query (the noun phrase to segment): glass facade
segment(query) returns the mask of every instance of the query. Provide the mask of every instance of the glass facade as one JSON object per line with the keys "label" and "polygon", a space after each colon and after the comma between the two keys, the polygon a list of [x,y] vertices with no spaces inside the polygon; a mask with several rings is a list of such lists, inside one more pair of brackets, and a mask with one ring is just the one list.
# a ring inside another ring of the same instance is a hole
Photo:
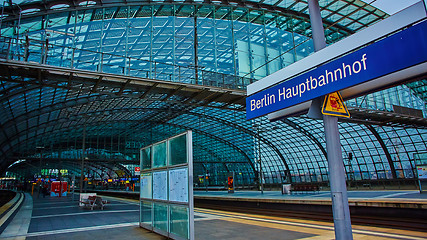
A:
{"label": "glass facade", "polygon": [[[328,176],[323,126],[322,122],[302,116],[271,123],[265,118],[246,122],[242,106],[231,99],[226,105],[215,100],[221,96],[211,96],[204,99],[176,94],[183,88],[174,89],[167,93],[156,92],[156,88],[138,91],[127,87],[127,83],[117,86],[101,80],[92,84],[78,77],[95,72],[124,77],[130,76],[145,79],[220,88],[225,92],[244,91],[247,85],[311,54],[313,49],[306,1],[282,0],[231,3],[227,5],[213,2],[194,1],[186,3],[175,1],[169,3],[140,1],[134,2],[111,1],[101,6],[94,1],[81,2],[77,8],[69,8],[65,1],[49,1],[45,6],[31,0],[21,4],[22,14],[16,14],[16,6],[5,5],[1,23],[0,58],[14,62],[76,71],[53,81],[41,71],[2,71],[0,82],[0,163],[3,170],[20,158],[37,165],[38,161],[67,168],[70,173],[80,174],[80,159],[87,159],[86,172],[96,179],[118,178],[135,175],[134,167],[139,165],[139,148],[188,130],[193,130],[194,168],[195,187],[225,187],[228,172],[235,172],[236,187],[249,188],[257,185],[261,168],[266,185],[276,186],[284,182],[328,182]],[[350,112],[360,116],[339,123],[344,163],[348,180],[363,182],[409,180],[415,179],[414,154],[426,151],[427,133],[425,129],[426,103],[426,80],[420,80],[356,98],[347,102]],[[385,13],[361,1],[320,0],[320,4],[328,45],[387,17]],[[410,109],[421,114],[417,125],[397,120],[404,115],[396,113],[396,106]],[[8,171],[18,173],[23,177],[33,176],[37,170],[21,162],[12,166]],[[161,206],[153,206],[157,211],[154,218],[161,218]],[[44,146],[44,151],[36,150],[38,146]]]}
{"label": "glass facade", "polygon": [[[5,45],[10,40],[13,59],[42,63],[55,66],[68,67],[85,70],[152,78],[160,80],[242,89],[248,84],[307,56],[313,52],[313,45],[311,40],[296,22],[301,21],[294,17],[275,13],[266,14],[262,11],[243,8],[196,5],[150,5],[104,8],[56,13],[19,20],[20,27],[16,28],[15,21],[3,24],[2,33]],[[14,39],[16,34],[16,29],[20,32],[18,39]],[[340,34],[341,38],[349,34]]]}

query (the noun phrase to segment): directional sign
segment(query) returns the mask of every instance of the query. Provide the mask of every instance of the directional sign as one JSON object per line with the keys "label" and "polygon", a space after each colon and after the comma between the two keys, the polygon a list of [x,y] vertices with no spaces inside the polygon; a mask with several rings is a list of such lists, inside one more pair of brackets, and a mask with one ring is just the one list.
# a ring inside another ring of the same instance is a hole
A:
{"label": "directional sign", "polygon": [[246,98],[246,116],[248,120],[299,104],[327,94],[351,87],[413,66],[427,62],[427,21],[424,21],[361,49],[307,72],[292,79],[280,83]]}
{"label": "directional sign", "polygon": [[135,175],[140,175],[140,167],[135,167]]}
{"label": "directional sign", "polygon": [[322,113],[325,115],[328,115],[342,117],[350,117],[349,111],[345,105],[343,100],[339,92],[334,92],[329,94],[325,97],[322,109]]}

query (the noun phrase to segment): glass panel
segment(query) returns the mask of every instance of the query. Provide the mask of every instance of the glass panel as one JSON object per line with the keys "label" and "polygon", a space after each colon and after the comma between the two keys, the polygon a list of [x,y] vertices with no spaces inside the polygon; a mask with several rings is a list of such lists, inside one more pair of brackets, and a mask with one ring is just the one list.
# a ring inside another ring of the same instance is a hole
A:
{"label": "glass panel", "polygon": [[166,142],[164,142],[154,145],[153,146],[153,163],[152,168],[155,168],[162,167],[166,166]]}
{"label": "glass panel", "polygon": [[142,169],[150,169],[151,167],[151,149],[150,147],[142,150],[141,149],[141,153]]}
{"label": "glass panel", "polygon": [[167,205],[158,203],[154,203],[154,227],[160,230],[167,232],[168,230],[168,207]]}
{"label": "glass panel", "polygon": [[187,162],[186,143],[186,135],[182,135],[182,136],[177,137],[170,140],[169,149],[170,160],[169,161],[169,165],[173,165],[182,164]]}
{"label": "glass panel", "polygon": [[181,237],[185,239],[189,239],[189,216],[188,209],[187,207],[177,206],[171,206],[170,209],[170,232]]}
{"label": "glass panel", "polygon": [[152,203],[147,201],[141,201],[141,212],[140,210],[141,218],[141,223],[146,224],[151,226],[153,225],[152,220]]}

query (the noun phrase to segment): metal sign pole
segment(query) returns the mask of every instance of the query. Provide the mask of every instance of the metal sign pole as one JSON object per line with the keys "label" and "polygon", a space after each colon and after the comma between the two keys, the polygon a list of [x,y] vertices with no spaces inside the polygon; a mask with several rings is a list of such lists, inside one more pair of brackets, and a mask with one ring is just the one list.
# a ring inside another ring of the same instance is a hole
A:
{"label": "metal sign pole", "polygon": [[[343,162],[338,127],[338,117],[323,115],[324,128],[325,132],[328,162],[329,177],[332,199],[332,206],[335,230],[335,235],[337,240],[353,240],[349,209]],[[312,32],[315,49],[317,51],[325,47],[326,45],[323,26],[318,0],[308,0],[310,20],[312,27]]]}
{"label": "metal sign pole", "polygon": [[352,235],[352,231],[348,201],[343,161],[338,129],[337,117],[324,115],[323,119],[325,132],[328,161],[329,178],[331,190],[332,206],[335,230],[335,235],[337,240],[349,240],[353,239]]}
{"label": "metal sign pole", "polygon": [[72,178],[72,184],[71,182],[72,188],[72,201],[74,201],[75,186],[75,176],[73,173]]}

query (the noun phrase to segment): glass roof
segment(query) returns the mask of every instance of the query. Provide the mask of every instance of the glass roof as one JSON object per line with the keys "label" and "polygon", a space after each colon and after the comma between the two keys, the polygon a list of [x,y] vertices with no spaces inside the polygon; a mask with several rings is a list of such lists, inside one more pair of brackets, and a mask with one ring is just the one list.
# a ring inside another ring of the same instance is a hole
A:
{"label": "glass roof", "polygon": [[[328,28],[335,26],[340,28],[345,31],[353,33],[382,19],[386,18],[388,15],[380,10],[360,0],[349,1],[345,0],[320,0],[319,4],[321,8],[321,14]],[[239,0],[226,2],[232,6],[243,6],[256,9],[264,9],[267,11],[277,11],[296,16],[300,16],[305,22],[309,21],[308,16],[308,6],[306,0],[266,0],[240,1]],[[63,10],[76,5],[73,1],[55,0],[34,1],[30,0],[24,1],[13,1],[14,5],[12,5],[11,10],[6,9],[5,16],[16,16],[19,12],[17,4],[23,13],[31,15],[40,12],[45,12]],[[78,1],[78,7],[88,7],[107,6],[111,4],[132,5],[139,5],[151,4],[154,2],[140,1],[111,0],[109,1]],[[222,2],[209,1],[210,4],[217,4],[222,5]],[[206,3],[203,1],[194,1],[194,3]],[[254,15],[254,21],[261,15]],[[153,1],[156,3],[162,3],[165,1]],[[168,4],[173,4],[174,2],[168,1]],[[10,8],[8,2],[5,6]],[[162,11],[168,11],[167,7]],[[179,4],[182,1],[175,1]],[[138,14],[139,10],[134,12]],[[293,24],[299,24],[297,21]]]}

